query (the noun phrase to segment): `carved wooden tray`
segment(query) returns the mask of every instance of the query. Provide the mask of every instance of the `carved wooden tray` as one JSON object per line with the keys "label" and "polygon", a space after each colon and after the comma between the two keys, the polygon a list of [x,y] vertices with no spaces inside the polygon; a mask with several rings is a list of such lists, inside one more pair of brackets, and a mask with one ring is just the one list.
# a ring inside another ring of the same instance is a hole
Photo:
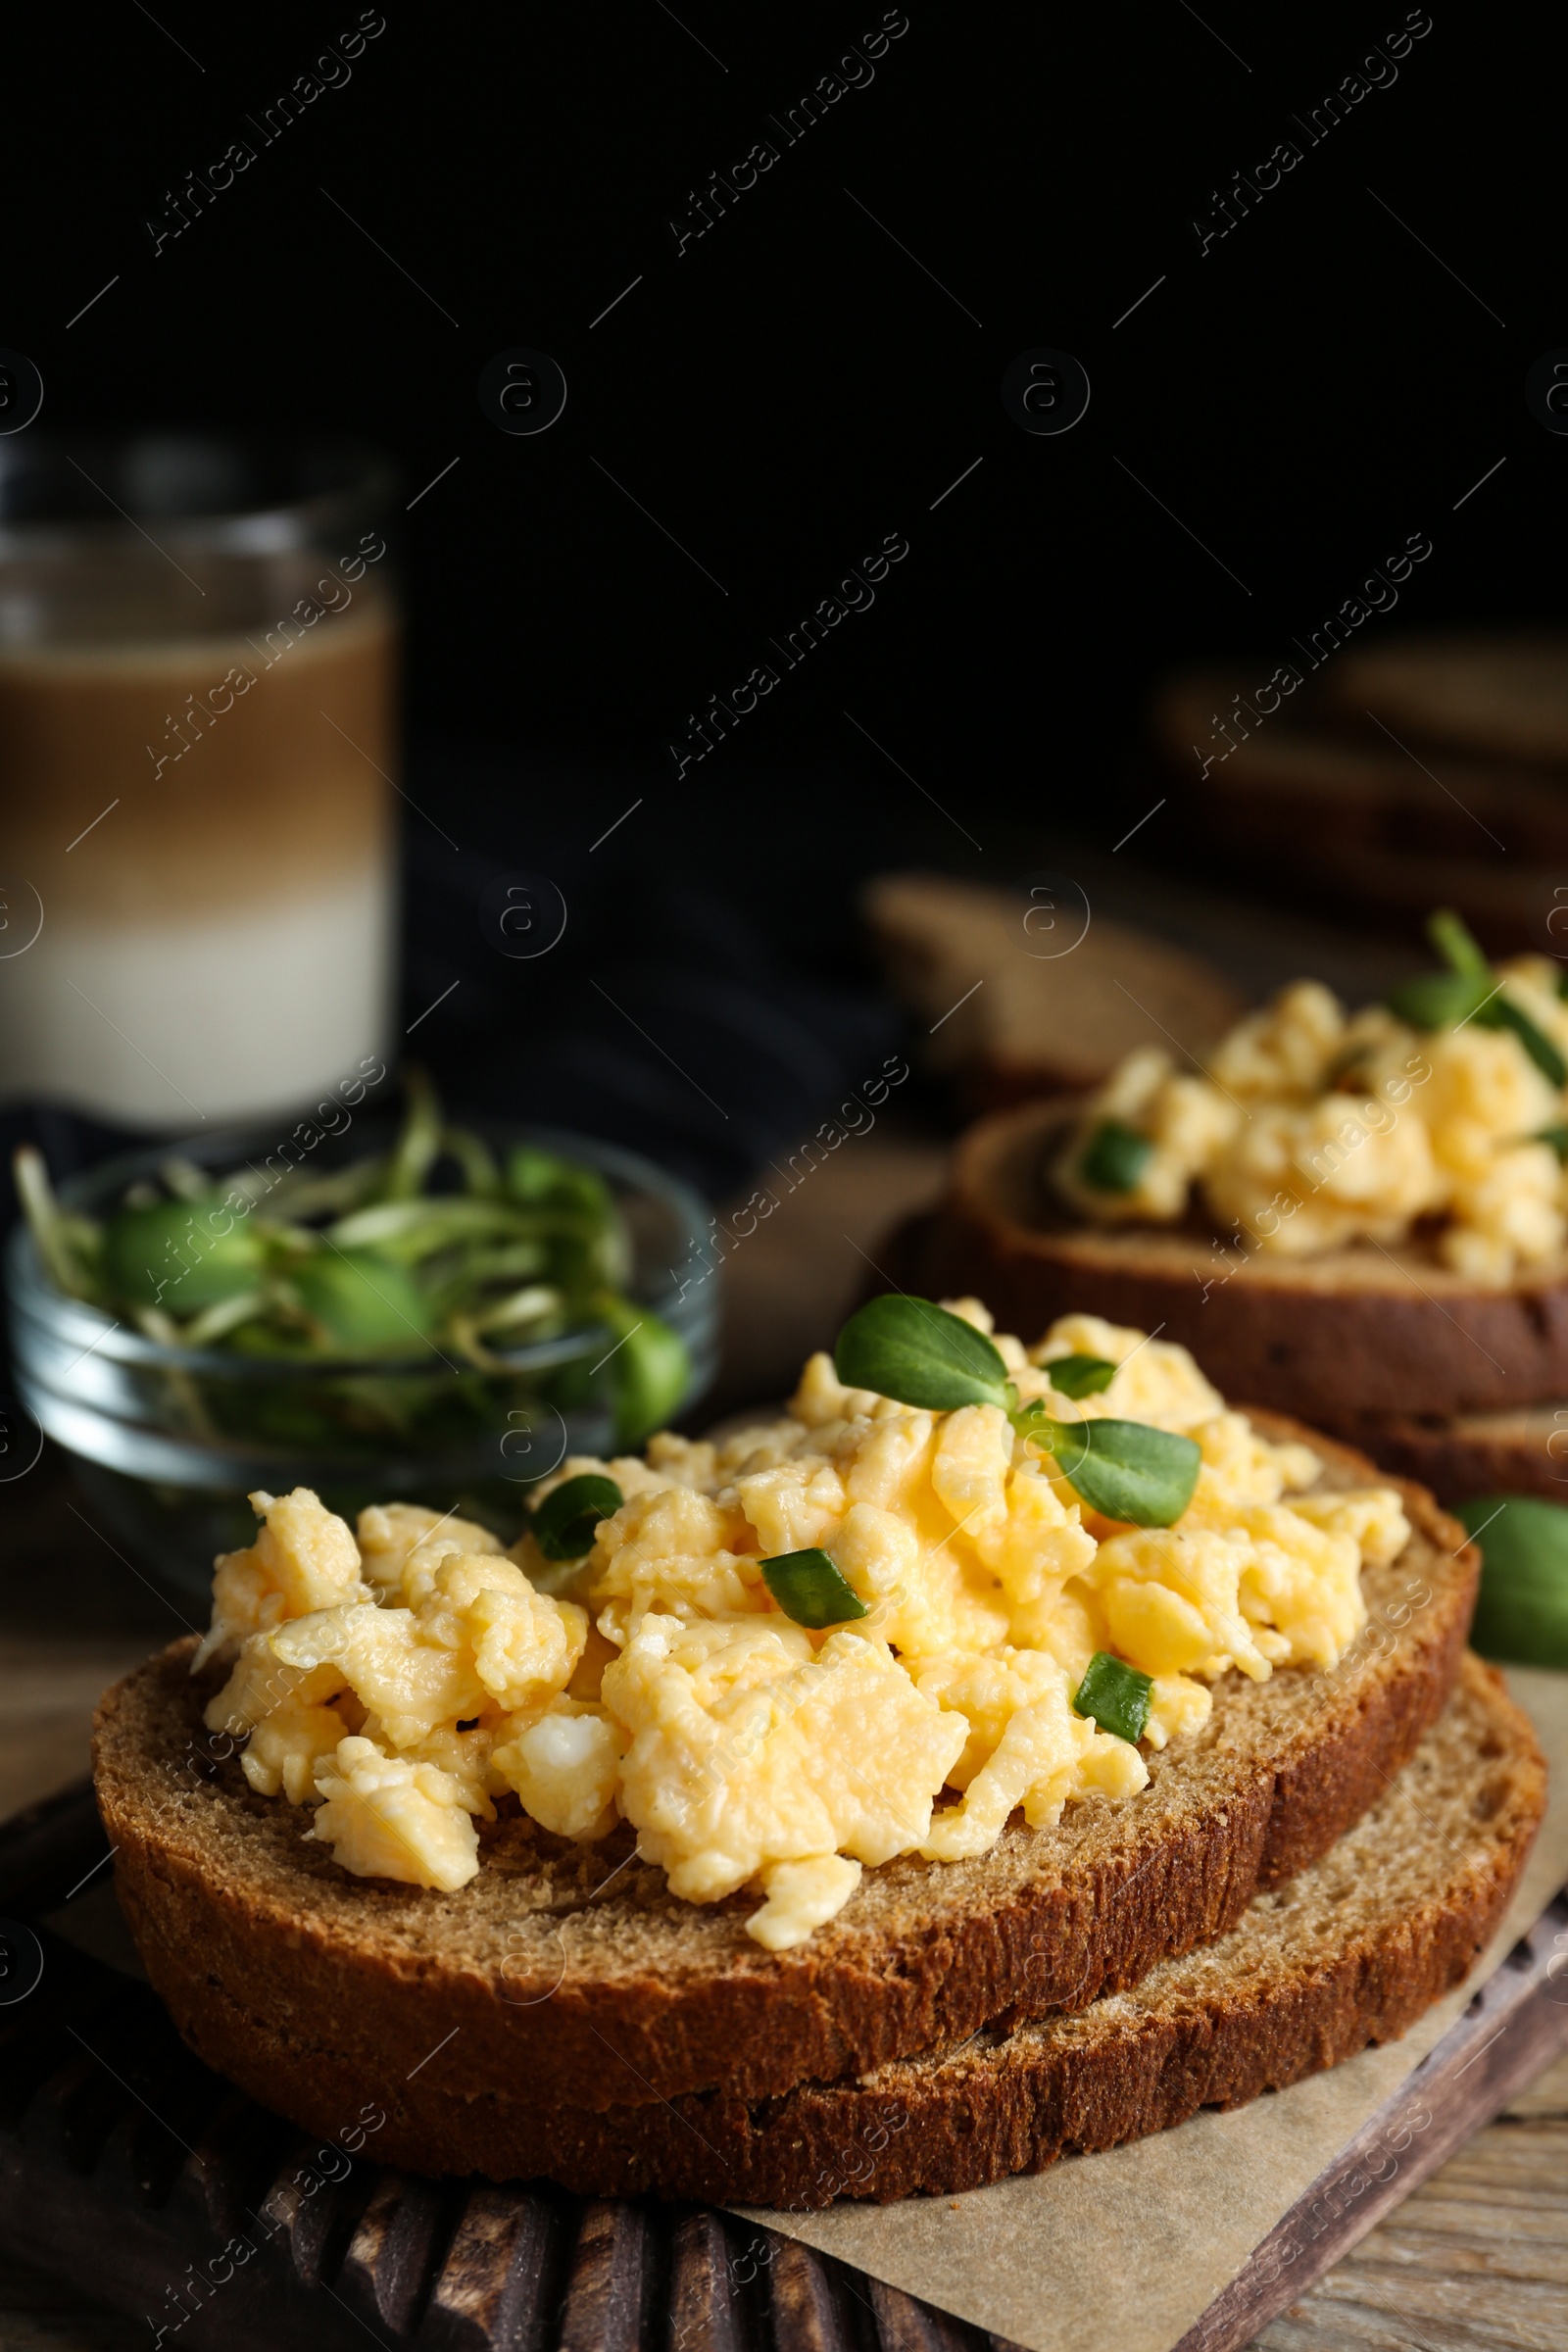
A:
{"label": "carved wooden tray", "polygon": [[[703,2207],[576,2198],[549,2185],[416,2179],[373,2162],[373,2141],[322,2145],[261,2108],[191,2057],[151,1990],[51,1932],[42,1917],[101,1878],[107,1852],[86,1783],[0,1826],[0,2242],[149,2324],[149,2341],[221,2352],[346,2352],[369,2338],[387,2352],[1016,2352],[1014,2347],[783,2235]],[[1275,2230],[1175,2352],[1235,2352],[1545,2065],[1568,2037],[1568,1901],[1561,1895],[1412,2076]]]}

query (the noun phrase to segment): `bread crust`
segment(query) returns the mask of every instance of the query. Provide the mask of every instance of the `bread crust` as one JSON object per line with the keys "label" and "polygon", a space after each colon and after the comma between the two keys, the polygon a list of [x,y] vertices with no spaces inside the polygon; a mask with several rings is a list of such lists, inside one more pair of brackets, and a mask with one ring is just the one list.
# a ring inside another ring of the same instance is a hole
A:
{"label": "bread crust", "polygon": [[1498,1289],[1458,1277],[1414,1247],[1393,1251],[1351,1247],[1301,1259],[1225,1250],[1206,1229],[1085,1226],[1053,1199],[1044,1173],[1081,1102],[1058,1100],[982,1120],[956,1148],[949,1196],[934,1214],[906,1235],[899,1280],[931,1296],[978,1295],[1008,1330],[1041,1331],[1062,1313],[1088,1310],[1187,1345],[1222,1393],[1341,1429],[1350,1416],[1387,1413],[1392,1397],[1407,1415],[1488,1411],[1568,1395],[1568,1265],[1558,1259]]}
{"label": "bread crust", "polygon": [[[1136,1990],[1049,2023],[884,2066],[836,2084],[813,2082],[760,2101],[726,2090],[591,2111],[550,2107],[514,2078],[472,2092],[454,2085],[447,2058],[409,2074],[401,2059],[369,2076],[327,2037],[285,2036],[231,1986],[216,1987],[190,1949],[163,1988],[187,2037],[207,2062],[308,2128],[327,2132],[370,2091],[388,2117],[377,2143],[385,2159],[414,2170],[553,2178],[585,2195],[665,2195],[809,2209],[846,2194],[878,2200],[961,2190],[1180,2123],[1204,2104],[1230,2108],[1402,2034],[1435,1998],[1463,1978],[1492,1936],[1521,1872],[1544,1803],[1544,1774],[1530,1727],[1490,1670],[1469,1657],[1447,1718],[1368,1818],[1283,1898],[1264,1896],[1232,1935],[1210,1948],[1157,1966]],[[1460,1743],[1470,1778],[1432,1823],[1431,1751]],[[1412,1837],[1425,1842],[1416,1885],[1368,1895],[1388,1855],[1406,1852]],[[1346,1928],[1336,1905],[1360,1906]]]}
{"label": "bread crust", "polygon": [[1071,923],[1022,894],[929,873],[897,872],[876,876],[861,893],[861,911],[894,986],[930,1031],[924,1054],[932,1068],[951,1078],[972,1112],[1100,1083],[1134,1046],[1158,1042],[1161,1025],[1204,1045],[1225,1035],[1247,1007],[1227,978],[1207,962],[1164,941],[1101,918],[1067,952]]}
{"label": "bread crust", "polygon": [[[635,1862],[629,1829],[601,1847],[572,1847],[514,1815],[481,1831],[485,1868],[457,1894],[352,1878],[303,1836],[307,1813],[249,1790],[230,1745],[204,1733],[200,1711],[216,1681],[189,1679],[190,1640],[176,1643],[105,1694],[95,1723],[95,1775],[122,1904],[152,1981],[189,2031],[189,1956],[198,1952],[212,1997],[226,1990],[283,2040],[315,2041],[321,2017],[364,2072],[389,2044],[419,2054],[455,2034],[459,2080],[468,2096],[525,2076],[540,2102],[606,2108],[722,2086],[744,2099],[776,2094],[804,2081],[830,2082],[992,2025],[1077,2007],[1138,1982],[1155,1962],[1225,1935],[1252,1899],[1322,1854],[1373,1802],[1446,1703],[1474,1605],[1479,1555],[1421,1489],[1405,1489],[1412,1541],[1391,1567],[1362,1571],[1370,1623],[1332,1674],[1285,1669],[1261,1686],[1226,1677],[1208,1726],[1151,1759],[1151,1787],[1125,1806],[1095,1795],[1069,1806],[1055,1830],[1031,1831],[1015,1819],[990,1855],[946,1866],[905,1857],[868,1874],[846,1911],[796,1951],[770,1955],[743,1933],[754,1896],[699,1907],[669,1895],[661,1872]],[[1255,1414],[1265,1435],[1311,1438],[1331,1485],[1358,1485],[1374,1475],[1363,1458],[1274,1415]]]}
{"label": "bread crust", "polygon": [[1443,1419],[1398,1415],[1363,1417],[1341,1433],[1394,1474],[1421,1481],[1448,1507],[1493,1494],[1527,1494],[1568,1505],[1568,1404],[1558,1402],[1494,1414],[1457,1415]]}

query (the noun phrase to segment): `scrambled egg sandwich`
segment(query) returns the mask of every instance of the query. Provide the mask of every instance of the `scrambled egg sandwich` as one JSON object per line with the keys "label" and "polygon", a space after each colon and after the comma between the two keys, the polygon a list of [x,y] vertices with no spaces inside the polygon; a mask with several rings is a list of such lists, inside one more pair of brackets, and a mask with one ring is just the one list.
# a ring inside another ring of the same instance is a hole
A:
{"label": "scrambled egg sandwich", "polygon": [[864,1870],[906,1854],[951,1863],[990,1852],[1016,1808],[1037,1828],[1091,1791],[1126,1801],[1147,1785],[1150,1755],[1204,1726],[1221,1679],[1334,1666],[1366,1624],[1361,1569],[1395,1560],[1411,1532],[1397,1492],[1381,1485],[1313,1491],[1323,1466],[1309,1445],[1266,1439],[1211,1387],[1186,1349],[1087,1315],[1061,1317],[1035,1348],[993,1333],[981,1303],[882,1299],[851,1322],[834,1357],[812,1356],[784,1417],[712,1443],[658,1436],[641,1458],[568,1460],[539,1491],[532,1530],[509,1552],[482,1527],[402,1502],[362,1511],[357,1536],[308,1492],[252,1497],[263,1521],[255,1545],[218,1561],[212,1628],[192,1662],[231,1668],[205,1710],[208,1729],[246,1740],[240,1763],[253,1791],[315,1810],[300,1826],[348,1873],[454,1891],[482,1869],[478,1828],[509,1797],[549,1833],[590,1844],[627,1821],[675,1894],[697,1905],[755,1888],[748,1935],[773,1952],[799,1945],[849,1902]]}
{"label": "scrambled egg sandwich", "polygon": [[1234,1027],[1197,1070],[1181,1071],[1163,1048],[1142,1047],[1126,1056],[1084,1108],[1054,1165],[1056,1188],[1082,1216],[1104,1225],[1180,1223],[1199,1194],[1219,1231],[1240,1248],[1300,1258],[1357,1242],[1392,1246],[1425,1233],[1440,1266],[1493,1286],[1561,1256],[1568,1237],[1568,1004],[1562,993],[1563,967],[1544,956],[1522,956],[1492,969],[1455,917],[1435,916],[1431,929],[1450,968],[1413,980],[1351,1017],[1323,984],[1302,979]]}

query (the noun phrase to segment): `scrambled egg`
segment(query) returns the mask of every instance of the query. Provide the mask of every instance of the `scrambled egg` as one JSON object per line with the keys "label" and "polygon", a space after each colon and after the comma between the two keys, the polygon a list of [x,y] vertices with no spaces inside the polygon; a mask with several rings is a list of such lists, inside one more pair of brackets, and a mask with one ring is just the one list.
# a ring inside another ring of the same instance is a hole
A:
{"label": "scrambled egg", "polygon": [[[1126,1800],[1148,1782],[1145,1752],[1206,1723],[1214,1681],[1232,1669],[1260,1682],[1280,1666],[1332,1665],[1364,1623],[1360,1567],[1396,1557],[1409,1532],[1392,1490],[1311,1494],[1320,1466],[1307,1446],[1268,1444],[1211,1389],[1187,1350],[1088,1316],[1067,1316],[1031,1352],[1005,1335],[995,1340],[1022,1400],[1050,1397],[1053,1419],[1132,1418],[1192,1437],[1202,1458],[1190,1507],[1171,1529],[1117,1525],[1087,1509],[1056,1463],[992,1404],[934,1413],[841,1386],[827,1354],[811,1358],[785,1419],[712,1443],[661,1435],[641,1459],[568,1460],[543,1490],[589,1469],[609,1473],[624,1497],[581,1563],[552,1567],[527,1536],[508,1554],[484,1528],[402,1503],[363,1511],[356,1537],[309,1492],[251,1497],[264,1522],[253,1546],[217,1562],[213,1627],[199,1651],[231,1667],[205,1719],[246,1741],[240,1760],[254,1790],[317,1808],[309,1830],[347,1871],[454,1890],[481,1867],[478,1828],[507,1796],[558,1837],[592,1841],[626,1818],[677,1895],[701,1903],[755,1888],[750,1934],[770,1950],[795,1946],[851,1899],[862,1870],[909,1853],[944,1862],[989,1851],[1015,1809],[1037,1827],[1091,1790]],[[866,1610],[860,1619],[813,1633],[781,1612],[761,1575],[762,1559],[823,1547]],[[1110,1735],[1071,1703],[1091,1657],[1106,1650],[1152,1678],[1143,1742]],[[1093,1354],[1119,1367],[1103,1392],[1073,1402],[1050,1386],[1053,1358]],[[954,1309],[989,1333],[987,1310],[963,1299]]]}
{"label": "scrambled egg", "polygon": [[[1302,1255],[1360,1239],[1384,1245],[1407,1240],[1417,1220],[1432,1220],[1439,1260],[1470,1279],[1503,1284],[1518,1268],[1555,1257],[1568,1240],[1568,1175],[1544,1132],[1568,1118],[1568,1095],[1549,1084],[1514,1031],[1469,1023],[1419,1033],[1379,1005],[1348,1018],[1328,988],[1301,980],[1233,1029],[1198,1075],[1179,1072],[1166,1052],[1145,1047],[1128,1055],[1090,1103],[1054,1173],[1059,1191],[1087,1216],[1103,1223],[1175,1221],[1186,1215],[1195,1184],[1218,1225],[1243,1247]],[[1558,965],[1528,955],[1495,967],[1508,999],[1568,1060],[1568,1005],[1557,992]],[[1084,1153],[1092,1135],[1107,1119],[1134,1130],[1150,1147],[1126,1190],[1100,1189],[1084,1179]]]}

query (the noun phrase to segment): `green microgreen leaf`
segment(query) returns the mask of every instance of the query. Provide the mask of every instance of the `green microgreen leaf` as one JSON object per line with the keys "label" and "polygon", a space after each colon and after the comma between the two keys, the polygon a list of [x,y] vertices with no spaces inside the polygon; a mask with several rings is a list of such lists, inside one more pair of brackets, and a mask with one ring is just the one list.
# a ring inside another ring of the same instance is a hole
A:
{"label": "green microgreen leaf", "polygon": [[1116,1194],[1130,1192],[1136,1185],[1154,1148],[1151,1139],[1120,1120],[1105,1119],[1097,1126],[1090,1138],[1079,1164],[1080,1179],[1093,1190]]}
{"label": "green microgreen leaf", "polygon": [[[1479,1027],[1509,1030],[1549,1084],[1560,1090],[1568,1081],[1568,1060],[1529,1014],[1506,996],[1482,949],[1456,912],[1442,908],[1431,915],[1425,928],[1432,945],[1448,968],[1444,972],[1422,975],[1392,990],[1385,1002],[1396,1015],[1418,1029],[1433,1030],[1473,1021]],[[1558,982],[1558,995],[1564,994],[1565,974]]]}
{"label": "green microgreen leaf", "polygon": [[624,1448],[640,1445],[655,1431],[664,1427],[683,1401],[693,1372],[689,1350],[680,1335],[649,1309],[610,1292],[600,1294],[595,1301],[616,1343],[608,1359],[614,1399],[617,1444]]}
{"label": "green microgreen leaf", "polygon": [[266,1253],[264,1239],[253,1223],[237,1221],[220,1195],[209,1194],[203,1200],[164,1199],[143,1206],[122,1208],[108,1221],[104,1239],[104,1270],[115,1293],[132,1305],[161,1306],[173,1315],[192,1314],[232,1296],[254,1290]]}
{"label": "green microgreen leaf", "polygon": [[1475,1539],[1483,1556],[1483,1572],[1471,1637],[1474,1647],[1487,1657],[1559,1669],[1568,1668],[1568,1508],[1536,1496],[1492,1494],[1459,1506],[1456,1515]]}
{"label": "green microgreen leaf", "polygon": [[442,1131],[441,1149],[455,1159],[462,1169],[466,1190],[474,1197],[494,1199],[502,1190],[501,1174],[494,1155],[481,1136],[467,1128],[448,1124]]}
{"label": "green microgreen leaf", "polygon": [[1460,916],[1450,908],[1433,911],[1425,926],[1428,939],[1436,952],[1451,972],[1492,984],[1494,978],[1488,958]]}
{"label": "green microgreen leaf", "polygon": [[1136,1745],[1146,1729],[1152,1689],[1152,1679],[1110,1653],[1096,1652],[1071,1702],[1076,1712],[1097,1722],[1102,1730]]}
{"label": "green microgreen leaf", "polygon": [[1509,1030],[1516,1036],[1531,1059],[1551,1086],[1560,1090],[1568,1080],[1568,1064],[1557,1048],[1529,1016],[1506,997],[1499,994],[1474,1015],[1478,1026]]}
{"label": "green microgreen leaf", "polygon": [[441,1150],[442,1126],[440,1102],[426,1072],[410,1066],[405,1072],[406,1108],[403,1123],[386,1166],[384,1178],[384,1196],[391,1200],[418,1196]]}
{"label": "green microgreen leaf", "polygon": [[871,1299],[852,1316],[840,1332],[833,1357],[840,1382],[906,1403],[935,1410],[953,1410],[971,1403],[993,1403],[1009,1410],[1016,1400],[1004,1360],[990,1339],[961,1318],[928,1300],[893,1293]]}
{"label": "green microgreen leaf", "polygon": [[1049,1417],[1042,1400],[1021,1407],[999,1349],[971,1325],[928,1300],[891,1294],[870,1301],[845,1324],[835,1351],[835,1367],[843,1383],[933,1410],[954,1410],[971,1403],[993,1403],[1007,1411],[1016,1429],[1048,1446],[1084,1502],[1107,1517],[1144,1526],[1172,1525],[1190,1502],[1201,1457],[1195,1441],[1143,1423],[1109,1419],[1063,1424]]}
{"label": "green microgreen leaf", "polygon": [[1119,1367],[1113,1362],[1088,1354],[1077,1352],[1047,1359],[1041,1367],[1048,1375],[1054,1389],[1075,1400],[1087,1396],[1102,1393],[1110,1385]]}
{"label": "green microgreen leaf", "polygon": [[17,1148],[13,1160],[15,1184],[40,1260],[57,1287],[68,1296],[81,1296],[83,1287],[70,1243],[68,1222],[56,1199],[43,1156],[33,1146],[25,1145]]}
{"label": "green microgreen leaf", "polygon": [[1050,1449],[1059,1469],[1085,1503],[1106,1518],[1142,1526],[1166,1527],[1178,1520],[1192,1499],[1201,1462],[1200,1448],[1192,1439],[1140,1422],[1109,1418],[1063,1423],[1051,1419],[1038,1404],[1014,1416],[1016,1426]]}
{"label": "green microgreen leaf", "polygon": [[431,1198],[422,1195],[412,1199],[380,1201],[354,1209],[327,1229],[331,1242],[345,1248],[370,1247],[414,1260],[439,1250],[466,1243],[491,1243],[502,1238],[530,1238],[547,1229],[539,1221],[508,1203],[466,1195]]}
{"label": "green microgreen leaf", "polygon": [[542,1553],[554,1562],[580,1559],[591,1549],[599,1520],[613,1514],[622,1506],[623,1496],[616,1483],[601,1473],[583,1473],[568,1479],[551,1493],[532,1514],[531,1531]]}
{"label": "green microgreen leaf", "polygon": [[345,1250],[327,1246],[291,1268],[288,1280],[304,1310],[340,1351],[384,1355],[421,1353],[429,1343],[431,1323],[431,1304],[404,1266],[373,1250],[363,1249]]}
{"label": "green microgreen leaf", "polygon": [[1385,1002],[1399,1019],[1418,1030],[1429,1031],[1453,1026],[1477,1016],[1496,987],[1494,980],[1449,971],[1420,975],[1390,990]]}
{"label": "green microgreen leaf", "polygon": [[766,1587],[784,1614],[807,1629],[818,1630],[867,1616],[868,1610],[823,1549],[809,1548],[762,1560],[760,1564]]}

